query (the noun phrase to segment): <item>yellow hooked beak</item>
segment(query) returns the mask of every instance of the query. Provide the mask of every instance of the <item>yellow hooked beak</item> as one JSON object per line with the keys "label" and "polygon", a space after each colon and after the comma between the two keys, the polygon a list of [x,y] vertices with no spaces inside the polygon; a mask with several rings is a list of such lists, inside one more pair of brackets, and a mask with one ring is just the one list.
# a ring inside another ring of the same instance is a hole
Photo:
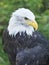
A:
{"label": "yellow hooked beak", "polygon": [[27,24],[31,26],[36,30],[38,29],[38,25],[36,21],[26,21]]}

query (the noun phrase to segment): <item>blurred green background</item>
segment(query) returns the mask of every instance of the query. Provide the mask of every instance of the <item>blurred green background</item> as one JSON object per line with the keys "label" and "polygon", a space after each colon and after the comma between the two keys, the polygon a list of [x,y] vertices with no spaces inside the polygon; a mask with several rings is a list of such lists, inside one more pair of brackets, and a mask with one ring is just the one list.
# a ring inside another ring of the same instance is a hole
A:
{"label": "blurred green background", "polygon": [[39,27],[38,31],[40,31],[49,41],[49,0],[0,0],[0,65],[9,65],[9,61],[6,53],[4,53],[2,46],[2,33],[3,31],[7,26],[12,13],[14,11],[17,9],[22,7],[27,8],[34,12],[34,13],[36,17],[36,19],[39,25]]}

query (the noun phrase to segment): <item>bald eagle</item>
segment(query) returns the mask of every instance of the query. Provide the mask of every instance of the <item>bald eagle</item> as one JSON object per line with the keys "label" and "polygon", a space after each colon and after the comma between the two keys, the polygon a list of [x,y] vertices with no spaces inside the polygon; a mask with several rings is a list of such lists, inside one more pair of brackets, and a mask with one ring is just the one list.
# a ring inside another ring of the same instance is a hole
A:
{"label": "bald eagle", "polygon": [[[17,56],[20,51],[21,54],[21,51],[23,55],[22,49],[23,50],[27,49],[25,48],[31,49],[32,47],[32,52],[31,50],[27,52],[31,53],[30,54],[30,55],[36,53],[34,54],[38,56],[37,57],[39,57],[39,59],[37,58],[35,57],[35,61],[37,59],[39,60],[40,58],[39,55],[44,54],[41,58],[42,60],[44,56],[45,57],[46,55],[48,61],[47,53],[49,53],[49,43],[42,34],[37,31],[38,27],[38,25],[35,19],[35,15],[28,9],[23,8],[19,8],[19,9],[12,13],[12,15],[9,21],[8,27],[4,30],[2,40],[3,44],[3,48],[6,53],[8,54],[9,60],[11,65],[17,65],[16,60]],[[37,49],[38,52],[34,51],[36,50],[34,47],[40,45],[38,44],[42,45],[41,50],[41,52],[39,47],[39,49]],[[44,64],[45,65],[46,65],[45,61]],[[44,50],[45,47],[45,52]],[[43,53],[42,51],[43,48]],[[25,50],[24,53],[25,55]],[[39,51],[40,53],[38,53]],[[30,57],[28,58],[30,59]],[[30,60],[28,61],[30,62]],[[42,64],[42,61],[41,62]]]}

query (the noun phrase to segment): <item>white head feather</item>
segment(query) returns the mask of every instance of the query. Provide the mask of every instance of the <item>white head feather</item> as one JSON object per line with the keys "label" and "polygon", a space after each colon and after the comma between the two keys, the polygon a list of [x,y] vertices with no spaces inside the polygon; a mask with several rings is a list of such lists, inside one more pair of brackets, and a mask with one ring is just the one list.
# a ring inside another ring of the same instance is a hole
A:
{"label": "white head feather", "polygon": [[21,8],[17,10],[13,13],[13,15],[22,17],[26,17],[31,20],[35,20],[35,16],[34,15],[29,9]]}
{"label": "white head feather", "polygon": [[[21,8],[12,13],[12,17],[10,19],[8,27],[9,35],[14,35],[15,36],[19,31],[21,35],[21,32],[25,32],[29,35],[32,35],[33,31],[34,33],[34,28],[28,25],[25,25],[25,21],[24,17],[28,18],[29,20],[34,21],[35,20],[35,16],[34,15],[29,9]],[[23,22],[24,25],[22,25]]]}

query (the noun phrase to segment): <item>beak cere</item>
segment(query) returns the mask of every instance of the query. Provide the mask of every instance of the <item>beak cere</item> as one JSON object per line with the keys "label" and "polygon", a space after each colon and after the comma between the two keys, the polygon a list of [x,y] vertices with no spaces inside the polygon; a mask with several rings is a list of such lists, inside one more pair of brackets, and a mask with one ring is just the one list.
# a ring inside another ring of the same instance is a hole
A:
{"label": "beak cere", "polygon": [[36,21],[27,21],[27,24],[31,26],[36,30],[38,29],[38,25]]}

